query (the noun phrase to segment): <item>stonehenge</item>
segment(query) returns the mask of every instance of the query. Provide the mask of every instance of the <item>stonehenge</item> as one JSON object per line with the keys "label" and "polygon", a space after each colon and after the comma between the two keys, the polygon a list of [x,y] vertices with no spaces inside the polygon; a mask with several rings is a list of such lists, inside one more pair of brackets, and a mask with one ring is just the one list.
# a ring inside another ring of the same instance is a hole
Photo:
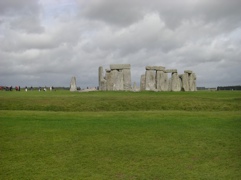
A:
{"label": "stonehenge", "polygon": [[106,91],[120,91],[124,90],[125,91],[129,91],[132,89],[131,84],[131,65],[129,64],[112,64],[111,63],[110,68],[105,70],[106,72],[104,76],[103,68],[101,65],[99,68],[99,90]]}
{"label": "stonehenge", "polygon": [[[178,75],[178,73],[177,69],[165,69],[165,67],[161,66],[146,66],[146,70],[145,74],[141,75],[140,88],[141,91],[147,90],[148,91],[197,91],[196,84],[196,75],[190,70],[185,70],[183,74]],[[171,73],[171,78],[168,78],[168,73]]]}
{"label": "stonehenge", "polygon": [[[183,74],[178,74],[177,69],[167,69],[162,66],[146,66],[145,69],[146,69],[145,74],[142,74],[140,80],[140,91],[175,91],[173,92],[180,91],[197,91],[196,82],[196,75],[190,70],[185,70]],[[104,91],[132,91],[130,90],[136,91],[137,89],[136,83],[131,87],[131,64],[111,64],[109,69],[105,69],[105,74],[102,66],[99,67],[99,90]],[[170,74],[169,76],[168,78],[168,74]]]}

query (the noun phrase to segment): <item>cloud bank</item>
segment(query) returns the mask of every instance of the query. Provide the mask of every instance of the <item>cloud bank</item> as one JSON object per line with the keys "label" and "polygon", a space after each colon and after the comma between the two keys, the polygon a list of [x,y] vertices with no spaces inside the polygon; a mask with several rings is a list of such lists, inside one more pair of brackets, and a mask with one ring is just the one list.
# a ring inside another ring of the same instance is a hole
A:
{"label": "cloud bank", "polygon": [[71,77],[76,75],[77,85],[83,88],[98,86],[98,66],[108,68],[111,63],[131,63],[132,81],[139,83],[141,74],[145,73],[145,65],[159,65],[168,68],[176,68],[180,74],[187,69],[193,70],[197,75],[197,86],[211,87],[241,84],[241,14],[240,10],[241,1],[235,0],[215,0],[211,1],[205,0],[190,0],[178,1],[156,0],[149,2],[142,0],[121,0],[54,0],[50,1],[44,0],[11,0],[0,3],[0,85],[43,86],[69,86]]}

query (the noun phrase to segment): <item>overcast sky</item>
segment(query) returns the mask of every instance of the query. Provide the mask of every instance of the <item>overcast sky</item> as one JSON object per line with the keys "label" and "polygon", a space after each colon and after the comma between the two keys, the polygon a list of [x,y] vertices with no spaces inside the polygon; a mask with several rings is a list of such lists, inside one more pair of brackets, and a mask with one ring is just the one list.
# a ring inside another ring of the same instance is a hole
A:
{"label": "overcast sky", "polygon": [[167,69],[176,68],[181,75],[184,70],[193,70],[197,76],[197,86],[212,87],[230,85],[241,85],[241,0],[117,0],[0,0],[0,85],[15,86],[69,86],[71,77],[75,76],[77,80],[77,86],[84,88],[98,86],[98,67],[102,65],[104,69],[108,69],[110,64],[131,64],[132,82],[139,84],[141,74],[145,74],[145,66],[163,66]]}

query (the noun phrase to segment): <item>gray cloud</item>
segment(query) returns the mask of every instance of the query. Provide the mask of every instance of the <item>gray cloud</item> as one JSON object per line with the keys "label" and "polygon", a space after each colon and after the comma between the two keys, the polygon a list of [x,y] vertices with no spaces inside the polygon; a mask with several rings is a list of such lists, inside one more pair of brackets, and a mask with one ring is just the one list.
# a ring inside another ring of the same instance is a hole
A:
{"label": "gray cloud", "polygon": [[38,1],[26,0],[10,0],[6,1],[0,1],[0,14],[11,14],[9,15],[16,14],[20,14],[18,13],[25,14],[31,12],[33,12],[38,13],[40,9],[39,8]]}
{"label": "gray cloud", "polygon": [[234,0],[229,1],[221,0],[210,1],[206,0],[199,0],[195,1],[185,0],[166,1],[166,0],[148,2],[143,0],[124,1],[106,0],[94,0],[86,1],[80,0],[60,1],[28,0],[0,2],[0,85],[43,86],[68,86],[72,75],[77,77],[78,87],[97,86],[97,72],[98,66],[102,65],[107,69],[111,63],[130,63],[132,67],[132,81],[139,83],[140,75],[144,73],[146,65],[160,65],[169,68],[177,68],[180,74],[186,69],[191,69],[196,72],[198,79],[198,86],[214,87],[220,85],[236,85],[241,83],[241,75],[240,71],[241,65],[240,57],[241,35],[241,14],[239,9],[241,2]]}
{"label": "gray cloud", "polygon": [[41,8],[38,3],[38,1],[26,0],[20,0],[16,1],[14,0],[11,0],[7,1],[0,1],[0,12],[1,26],[5,26],[6,30],[14,29],[18,31],[21,31],[29,33],[38,33],[43,32],[44,29],[41,25],[40,18]]}
{"label": "gray cloud", "polygon": [[80,12],[80,15],[90,19],[93,20],[98,20],[108,23],[106,24],[121,25],[125,25],[123,26],[129,25],[143,18],[145,9],[141,4],[143,4],[136,0],[131,1],[125,0],[121,1],[111,0],[91,0],[87,2],[89,3],[82,3],[83,1],[79,0],[82,9],[84,10]]}

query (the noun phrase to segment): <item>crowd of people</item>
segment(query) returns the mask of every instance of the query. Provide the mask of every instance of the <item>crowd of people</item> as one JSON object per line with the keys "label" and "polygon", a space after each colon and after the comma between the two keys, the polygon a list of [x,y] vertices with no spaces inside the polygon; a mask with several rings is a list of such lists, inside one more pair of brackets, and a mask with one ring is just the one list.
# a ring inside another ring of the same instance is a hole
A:
{"label": "crowd of people", "polygon": [[[26,91],[27,93],[28,90],[33,91],[34,90],[43,91],[47,91],[48,89],[46,86],[42,88],[41,86],[37,88],[33,88],[32,86],[30,87],[25,86],[24,91]],[[11,86],[0,86],[0,90],[11,91],[13,90],[13,87]],[[21,89],[21,87],[19,86],[15,86],[15,90],[18,91],[22,90]],[[55,90],[53,86],[50,86],[49,89],[49,91],[51,91]]]}

